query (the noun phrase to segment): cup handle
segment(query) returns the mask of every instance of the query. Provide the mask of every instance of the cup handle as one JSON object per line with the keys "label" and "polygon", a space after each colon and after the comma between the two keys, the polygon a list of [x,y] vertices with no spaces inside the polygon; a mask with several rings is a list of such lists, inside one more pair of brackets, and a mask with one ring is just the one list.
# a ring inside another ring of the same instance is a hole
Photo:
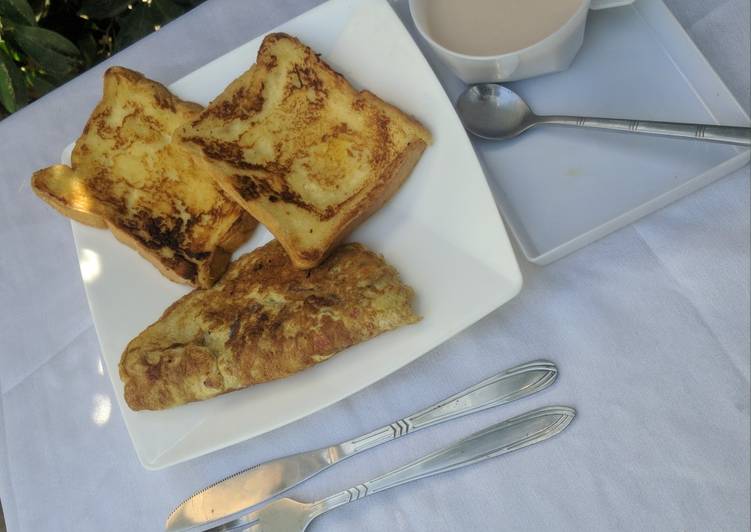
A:
{"label": "cup handle", "polygon": [[632,4],[635,0],[592,0],[590,5],[590,9],[595,10],[605,9],[613,7],[617,7]]}

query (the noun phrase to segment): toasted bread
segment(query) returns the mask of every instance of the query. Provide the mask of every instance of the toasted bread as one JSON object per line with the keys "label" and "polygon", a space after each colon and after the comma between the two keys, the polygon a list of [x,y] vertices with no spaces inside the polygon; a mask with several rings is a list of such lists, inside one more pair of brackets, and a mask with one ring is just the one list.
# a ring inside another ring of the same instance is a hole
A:
{"label": "toasted bread", "polygon": [[176,98],[162,85],[146,78],[139,73],[120,67],[112,67],[104,74],[104,91],[73,151],[71,166],[57,165],[36,172],[32,178],[32,189],[44,200],[63,214],[84,224],[110,229],[119,240],[134,248],[171,280],[199,287],[210,287],[227,267],[232,252],[246,240],[257,223],[241,207],[226,197],[211,176],[211,170],[203,159],[171,142],[173,130],[182,124],[197,117],[203,107]]}
{"label": "toasted bread", "polygon": [[232,262],[224,277],[211,289],[194,291],[176,302],[155,322],[128,344],[122,356],[119,368],[127,404],[134,410],[158,410],[213,397],[224,393],[287,376],[320,362],[347,347],[392,329],[418,320],[410,305],[413,291],[400,281],[397,271],[376,254],[359,244],[347,244],[336,249],[320,267],[305,271],[294,268],[285,252],[276,240]]}
{"label": "toasted bread", "polygon": [[409,174],[431,139],[430,134],[419,122],[367,91],[357,91],[339,74],[333,70],[312,50],[293,37],[278,33],[267,36],[260,47],[256,64],[234,81],[197,118],[175,132],[176,139],[213,163],[221,186],[227,193],[273,233],[285,249],[296,267],[304,269],[316,266],[337,243],[392,196]]}

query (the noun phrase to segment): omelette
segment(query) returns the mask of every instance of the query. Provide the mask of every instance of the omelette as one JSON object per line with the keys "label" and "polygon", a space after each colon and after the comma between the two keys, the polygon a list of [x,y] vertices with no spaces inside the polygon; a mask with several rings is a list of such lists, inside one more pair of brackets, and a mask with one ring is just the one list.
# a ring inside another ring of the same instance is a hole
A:
{"label": "omelette", "polygon": [[170,306],[159,319],[130,342],[122,355],[119,368],[127,404],[134,410],[157,410],[169,408],[292,375],[329,358],[341,350],[385,332],[420,320],[412,308],[413,290],[401,282],[398,272],[379,255],[356,243],[339,246],[321,265],[307,271],[296,269],[278,241],[274,240],[231,263],[223,278],[211,288],[194,290]]}

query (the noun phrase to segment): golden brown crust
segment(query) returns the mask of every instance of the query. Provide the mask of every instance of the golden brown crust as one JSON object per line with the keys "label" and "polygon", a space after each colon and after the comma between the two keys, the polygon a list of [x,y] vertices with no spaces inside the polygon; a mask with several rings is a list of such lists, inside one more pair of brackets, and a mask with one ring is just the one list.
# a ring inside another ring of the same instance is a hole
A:
{"label": "golden brown crust", "polygon": [[367,91],[357,91],[339,74],[330,68],[314,51],[288,35],[278,33],[267,36],[260,47],[256,64],[229,85],[196,120],[186,124],[175,133],[179,142],[213,163],[218,181],[224,191],[270,230],[285,248],[296,267],[306,269],[319,264],[334,245],[392,196],[408,175],[424,149],[431,141],[430,133],[416,120]]}
{"label": "golden brown crust", "polygon": [[132,410],[164,409],[287,376],[320,362],[347,347],[418,319],[411,309],[412,290],[401,282],[395,269],[360,244],[339,246],[319,267],[306,271],[294,268],[279,243],[273,241],[233,262],[223,278],[211,289],[193,291],[170,306],[160,319],[129,343],[120,360],[120,376],[124,383],[126,401]]}
{"label": "golden brown crust", "polygon": [[171,141],[174,129],[197,116],[203,108],[197,104],[183,101],[173,95],[162,85],[136,72],[120,67],[112,67],[105,72],[103,97],[93,112],[74,148],[71,166],[57,165],[36,172],[32,178],[32,189],[44,200],[63,214],[85,224],[108,229],[122,242],[136,250],[171,280],[200,287],[210,287],[225,269],[232,252],[248,238],[256,223],[242,208],[227,198],[211,177],[211,168],[200,158]]}

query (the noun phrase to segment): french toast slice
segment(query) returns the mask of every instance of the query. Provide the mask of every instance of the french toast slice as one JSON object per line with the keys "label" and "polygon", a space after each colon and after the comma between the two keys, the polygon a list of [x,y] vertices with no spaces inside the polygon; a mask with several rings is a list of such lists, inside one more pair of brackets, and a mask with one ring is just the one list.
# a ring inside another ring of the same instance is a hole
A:
{"label": "french toast slice", "polygon": [[318,267],[305,271],[294,268],[280,243],[273,241],[241,257],[232,263],[223,277],[210,289],[193,291],[170,306],[160,318],[129,343],[122,355],[119,367],[126,402],[132,410],[159,410],[213,397],[224,393],[288,376],[327,359],[343,349],[387,331],[420,320],[411,308],[412,290],[401,282],[397,271],[380,256],[355,243],[340,246]]}
{"label": "french toast slice", "polygon": [[337,243],[392,196],[410,173],[431,140],[431,135],[418,121],[367,91],[357,91],[339,74],[330,68],[315,52],[295,38],[281,33],[267,35],[260,48],[256,64],[229,85],[199,116],[176,131],[177,140],[214,164],[220,184],[226,193],[269,229],[286,250],[295,266],[304,269],[316,266]]}
{"label": "french toast slice", "polygon": [[36,172],[32,178],[32,189],[45,201],[64,215],[87,225],[110,229],[116,238],[135,249],[171,280],[197,287],[209,287],[221,276],[229,263],[232,252],[247,239],[257,222],[219,188],[211,174],[213,170],[202,158],[172,142],[172,134],[178,126],[197,117],[203,107],[178,99],[162,85],[126,68],[112,66],[104,75],[103,97],[94,110],[73,150],[71,166],[57,165]]}

